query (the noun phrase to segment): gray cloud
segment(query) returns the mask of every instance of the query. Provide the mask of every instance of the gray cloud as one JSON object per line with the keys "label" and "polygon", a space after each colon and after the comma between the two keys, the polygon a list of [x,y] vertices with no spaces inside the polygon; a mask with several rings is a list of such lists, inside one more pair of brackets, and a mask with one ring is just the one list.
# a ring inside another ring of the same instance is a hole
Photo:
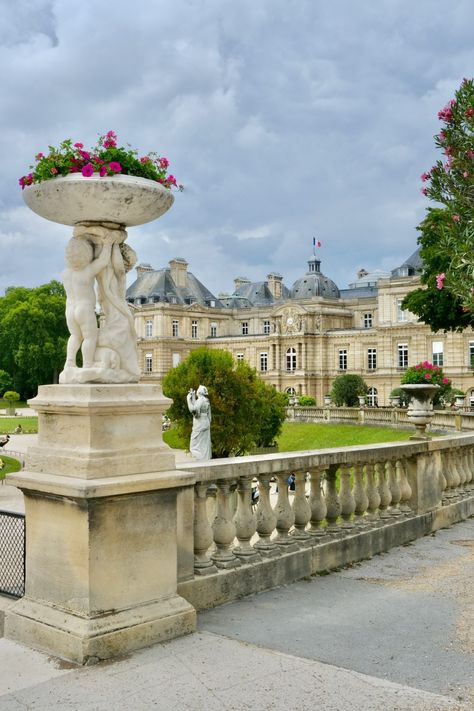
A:
{"label": "gray cloud", "polygon": [[144,0],[133,5],[123,0],[113,2],[24,0],[0,1],[0,96],[0,147],[3,167],[0,176],[0,292],[10,284],[39,284],[59,275],[69,229],[43,221],[25,208],[17,182],[37,152],[68,137],[93,145],[99,133],[114,128],[122,141],[143,151],[156,150],[170,158],[174,173],[187,187],[177,198],[173,209],[157,222],[130,230],[129,240],[138,250],[139,258],[161,268],[175,255],[186,257],[194,274],[215,292],[229,290],[237,273],[261,280],[273,269],[282,273],[288,286],[305,271],[314,234],[324,243],[319,253],[323,271],[344,288],[360,267],[390,269],[400,264],[416,247],[416,229],[428,203],[419,193],[419,176],[436,158],[432,135],[440,129],[436,114],[474,65],[471,31],[474,12],[470,0],[456,0],[440,9],[427,0],[410,5],[392,0],[324,3],[312,0],[240,0],[239,4],[228,0]]}

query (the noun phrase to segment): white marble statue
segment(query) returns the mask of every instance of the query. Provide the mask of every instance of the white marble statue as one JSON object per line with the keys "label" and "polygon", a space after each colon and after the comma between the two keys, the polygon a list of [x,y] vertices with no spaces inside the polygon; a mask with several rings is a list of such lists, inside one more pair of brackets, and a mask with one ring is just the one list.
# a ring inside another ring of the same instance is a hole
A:
{"label": "white marble statue", "polygon": [[193,423],[190,441],[190,450],[191,454],[196,460],[203,461],[208,460],[212,458],[212,450],[210,429],[211,421],[211,410],[207,388],[201,384],[196,392],[192,389],[188,392],[187,399],[188,408],[193,416]]}
{"label": "white marble statue", "polygon": [[[73,236],[66,248],[66,268],[63,278],[66,294],[66,315],[68,327],[71,335],[68,342],[66,365],[60,376],[60,383],[118,383],[139,382],[137,343],[132,314],[125,299],[126,286],[125,273],[135,264],[136,256],[133,250],[123,243],[127,235],[120,225],[91,223],[84,223],[75,227]],[[76,355],[81,348],[83,364],[81,368],[76,365]],[[96,307],[97,299],[101,310],[100,325],[97,325]]]}

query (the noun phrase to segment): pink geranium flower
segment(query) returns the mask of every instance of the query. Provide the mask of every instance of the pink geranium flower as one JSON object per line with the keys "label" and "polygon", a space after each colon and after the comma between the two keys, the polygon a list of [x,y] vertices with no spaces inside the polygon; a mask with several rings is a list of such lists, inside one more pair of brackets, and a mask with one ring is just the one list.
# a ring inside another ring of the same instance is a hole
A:
{"label": "pink geranium flower", "polygon": [[443,288],[445,277],[446,279],[446,276],[444,272],[440,273],[436,276],[436,288],[440,290]]}
{"label": "pink geranium flower", "polygon": [[116,173],[120,173],[122,169],[121,164],[118,162],[113,161],[109,163],[109,169],[114,172]]}

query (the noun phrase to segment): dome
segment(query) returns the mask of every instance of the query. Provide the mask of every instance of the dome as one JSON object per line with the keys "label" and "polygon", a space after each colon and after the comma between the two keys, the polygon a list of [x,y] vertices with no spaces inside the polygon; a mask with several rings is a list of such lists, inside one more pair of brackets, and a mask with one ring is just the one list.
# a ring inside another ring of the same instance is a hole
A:
{"label": "dome", "polygon": [[290,298],[295,299],[308,299],[316,297],[331,298],[340,298],[340,293],[336,283],[321,273],[320,268],[321,262],[313,255],[308,262],[309,269],[305,276],[295,281],[290,291]]}

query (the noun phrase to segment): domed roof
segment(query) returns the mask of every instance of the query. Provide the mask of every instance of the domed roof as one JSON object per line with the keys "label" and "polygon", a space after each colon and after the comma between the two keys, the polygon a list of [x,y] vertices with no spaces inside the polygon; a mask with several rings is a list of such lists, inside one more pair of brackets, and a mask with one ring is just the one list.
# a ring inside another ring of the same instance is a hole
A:
{"label": "domed roof", "polygon": [[336,283],[320,272],[320,260],[313,256],[308,260],[308,265],[309,269],[305,276],[295,281],[290,291],[290,298],[295,299],[308,299],[316,297],[331,298],[340,298],[340,293]]}

